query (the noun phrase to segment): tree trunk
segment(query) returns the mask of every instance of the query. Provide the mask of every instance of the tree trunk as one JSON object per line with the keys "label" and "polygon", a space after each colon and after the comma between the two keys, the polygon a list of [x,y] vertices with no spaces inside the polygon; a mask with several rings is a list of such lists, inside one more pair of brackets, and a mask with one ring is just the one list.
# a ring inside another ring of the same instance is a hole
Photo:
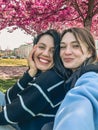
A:
{"label": "tree trunk", "polygon": [[94,2],[96,0],[89,0],[88,3],[88,8],[87,15],[84,21],[84,27],[88,29],[90,31],[91,30],[92,20],[93,16]]}
{"label": "tree trunk", "polygon": [[90,31],[91,29],[92,22],[92,18],[86,18],[84,22],[84,27]]}

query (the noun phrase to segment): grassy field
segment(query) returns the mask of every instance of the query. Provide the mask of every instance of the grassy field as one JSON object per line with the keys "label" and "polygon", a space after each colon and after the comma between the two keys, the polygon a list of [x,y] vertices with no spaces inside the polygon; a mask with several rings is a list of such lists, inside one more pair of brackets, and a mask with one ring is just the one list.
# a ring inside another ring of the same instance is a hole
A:
{"label": "grassy field", "polygon": [[19,77],[15,78],[17,77],[10,79],[8,79],[4,80],[6,79],[2,80],[4,79],[0,79],[0,91],[4,92],[5,93],[8,88],[14,85],[16,81]]}
{"label": "grassy field", "polygon": [[[0,59],[0,66],[27,66],[27,60],[25,59]],[[11,79],[0,79],[0,91],[4,92],[10,87],[14,84],[19,77],[15,77]]]}

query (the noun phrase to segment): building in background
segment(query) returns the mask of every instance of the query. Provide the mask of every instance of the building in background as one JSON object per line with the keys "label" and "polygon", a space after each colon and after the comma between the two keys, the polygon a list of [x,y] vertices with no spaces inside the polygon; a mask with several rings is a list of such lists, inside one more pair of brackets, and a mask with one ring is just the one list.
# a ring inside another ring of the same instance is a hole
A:
{"label": "building in background", "polygon": [[23,58],[27,58],[29,54],[29,53],[31,50],[33,45],[31,44],[33,43],[25,43],[27,44],[23,44],[19,46],[20,47],[13,49],[15,50],[11,50],[7,48],[8,49],[2,50],[0,47],[0,58],[21,58],[19,59]]}
{"label": "building in background", "polygon": [[25,44],[24,44],[19,47],[14,49],[13,51],[14,55],[20,58],[27,58],[29,54],[30,50],[31,52],[32,47],[32,43],[27,43]]}

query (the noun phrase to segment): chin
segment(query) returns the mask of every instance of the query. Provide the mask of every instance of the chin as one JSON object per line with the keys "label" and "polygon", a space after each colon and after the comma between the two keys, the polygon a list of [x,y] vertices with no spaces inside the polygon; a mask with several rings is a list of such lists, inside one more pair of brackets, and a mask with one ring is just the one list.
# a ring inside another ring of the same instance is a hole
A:
{"label": "chin", "polygon": [[49,70],[47,68],[43,67],[38,67],[39,70],[44,71]]}

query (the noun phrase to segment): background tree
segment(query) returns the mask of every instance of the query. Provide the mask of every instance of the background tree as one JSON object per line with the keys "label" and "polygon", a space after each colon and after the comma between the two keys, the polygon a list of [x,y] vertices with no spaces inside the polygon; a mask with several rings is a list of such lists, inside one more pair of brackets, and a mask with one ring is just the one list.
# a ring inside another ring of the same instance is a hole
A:
{"label": "background tree", "polygon": [[98,0],[0,0],[0,30],[4,29],[6,27],[13,27],[13,30],[10,30],[10,32],[19,27],[20,28],[24,30],[28,33],[32,35],[33,35],[37,32],[38,33],[49,28],[55,28],[59,30],[62,30],[68,27],[73,26],[83,26],[90,30],[96,37],[97,39],[98,37]]}
{"label": "background tree", "polygon": [[67,2],[68,7],[71,7],[71,12],[72,10],[71,14],[72,12],[71,18],[68,18],[68,20],[72,22],[72,20],[73,22],[74,20],[73,24],[76,24],[74,23],[75,22],[78,23],[80,23],[89,30],[93,32],[94,34],[98,36],[98,0],[68,0],[68,4]]}

